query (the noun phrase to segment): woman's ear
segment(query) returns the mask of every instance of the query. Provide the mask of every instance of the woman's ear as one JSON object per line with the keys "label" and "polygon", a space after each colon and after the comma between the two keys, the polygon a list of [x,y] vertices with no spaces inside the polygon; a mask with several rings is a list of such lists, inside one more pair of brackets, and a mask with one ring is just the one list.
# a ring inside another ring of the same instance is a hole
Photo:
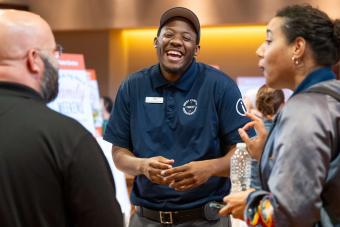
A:
{"label": "woman's ear", "polygon": [[294,42],[293,51],[293,57],[296,59],[302,59],[304,54],[305,54],[306,48],[306,41],[305,39],[301,37],[297,37]]}

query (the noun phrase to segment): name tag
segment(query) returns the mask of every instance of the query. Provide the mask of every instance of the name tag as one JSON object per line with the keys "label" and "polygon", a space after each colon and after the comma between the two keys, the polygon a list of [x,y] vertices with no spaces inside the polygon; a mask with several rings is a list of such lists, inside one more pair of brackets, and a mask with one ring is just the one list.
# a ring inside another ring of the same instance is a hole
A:
{"label": "name tag", "polygon": [[163,97],[145,97],[145,103],[162,104],[163,102]]}

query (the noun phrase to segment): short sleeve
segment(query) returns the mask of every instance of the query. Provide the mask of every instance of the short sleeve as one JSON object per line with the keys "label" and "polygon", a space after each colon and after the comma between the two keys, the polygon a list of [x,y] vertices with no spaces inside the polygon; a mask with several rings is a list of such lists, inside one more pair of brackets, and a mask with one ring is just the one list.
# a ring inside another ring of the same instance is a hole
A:
{"label": "short sleeve", "polygon": [[[223,137],[223,143],[229,145],[235,144],[242,141],[239,135],[238,130],[251,120],[245,116],[246,108],[243,102],[241,94],[235,82],[230,79],[229,83],[220,88],[220,98],[218,107],[219,111],[220,127],[221,133]],[[255,132],[252,128],[248,131],[248,135],[251,137],[255,136]]]}
{"label": "short sleeve", "polygon": [[115,103],[110,116],[109,122],[108,122],[104,137],[103,139],[111,143],[116,146],[122,147],[127,149],[132,150],[131,140],[130,127],[130,98],[128,85],[128,81],[124,81],[120,87],[116,96]]}

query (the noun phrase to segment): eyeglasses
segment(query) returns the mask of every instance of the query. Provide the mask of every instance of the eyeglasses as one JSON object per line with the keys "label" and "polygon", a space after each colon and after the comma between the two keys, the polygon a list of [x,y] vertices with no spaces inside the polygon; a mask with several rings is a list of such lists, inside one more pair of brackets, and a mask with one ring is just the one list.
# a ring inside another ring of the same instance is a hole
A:
{"label": "eyeglasses", "polygon": [[56,44],[56,46],[54,50],[54,54],[56,58],[60,58],[60,57],[62,54],[64,49],[60,44]]}
{"label": "eyeglasses", "polygon": [[[53,49],[52,50],[53,53],[56,58],[59,59],[63,52],[63,48],[64,49],[60,44],[56,44],[55,48]],[[33,48],[39,51],[45,51],[49,49],[47,49]]]}

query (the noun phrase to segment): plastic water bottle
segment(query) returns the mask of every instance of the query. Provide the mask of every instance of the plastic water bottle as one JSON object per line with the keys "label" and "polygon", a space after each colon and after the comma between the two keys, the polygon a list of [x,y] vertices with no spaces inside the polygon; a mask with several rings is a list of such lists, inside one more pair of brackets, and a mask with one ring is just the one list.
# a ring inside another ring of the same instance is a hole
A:
{"label": "plastic water bottle", "polygon": [[237,147],[235,152],[231,158],[231,162],[230,177],[232,185],[231,192],[237,192],[244,191],[250,188],[251,178],[251,157],[248,152],[246,148],[246,144],[244,143],[237,143]]}

